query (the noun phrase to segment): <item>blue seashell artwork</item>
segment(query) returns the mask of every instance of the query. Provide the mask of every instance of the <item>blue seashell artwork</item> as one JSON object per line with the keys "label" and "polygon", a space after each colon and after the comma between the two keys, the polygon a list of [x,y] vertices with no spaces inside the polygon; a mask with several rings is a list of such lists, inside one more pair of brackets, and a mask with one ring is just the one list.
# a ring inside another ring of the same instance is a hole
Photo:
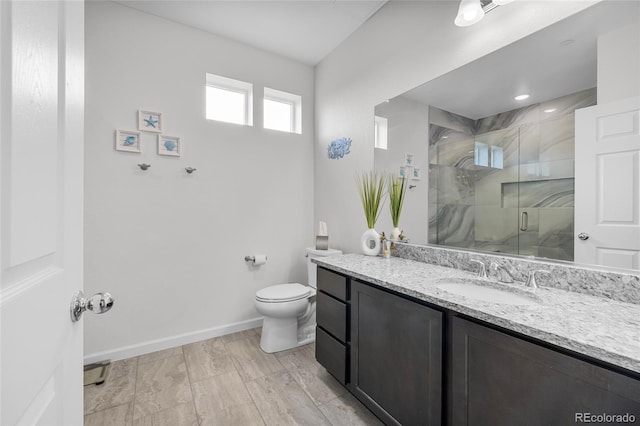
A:
{"label": "blue seashell artwork", "polygon": [[328,146],[328,157],[331,159],[339,159],[350,153],[350,147],[353,139],[344,137],[343,138],[337,139],[331,142]]}
{"label": "blue seashell artwork", "polygon": [[127,136],[123,142],[124,147],[125,146],[129,146],[134,145],[136,141],[136,137],[134,136]]}
{"label": "blue seashell artwork", "polygon": [[166,140],[164,143],[164,147],[169,151],[173,151],[177,146],[176,142],[173,140]]}

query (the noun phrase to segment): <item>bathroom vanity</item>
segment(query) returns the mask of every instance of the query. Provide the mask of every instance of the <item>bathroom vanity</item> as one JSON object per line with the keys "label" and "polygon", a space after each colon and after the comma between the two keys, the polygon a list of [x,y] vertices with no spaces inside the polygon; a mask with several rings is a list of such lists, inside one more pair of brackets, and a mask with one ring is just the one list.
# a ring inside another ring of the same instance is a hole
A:
{"label": "bathroom vanity", "polygon": [[474,274],[466,271],[402,259],[347,255],[318,261],[318,281],[316,359],[386,424],[419,425],[540,425],[573,424],[602,415],[634,417],[640,423],[640,305],[552,288],[527,289],[517,284],[509,286],[518,297],[497,303],[457,291],[457,287],[477,283]]}

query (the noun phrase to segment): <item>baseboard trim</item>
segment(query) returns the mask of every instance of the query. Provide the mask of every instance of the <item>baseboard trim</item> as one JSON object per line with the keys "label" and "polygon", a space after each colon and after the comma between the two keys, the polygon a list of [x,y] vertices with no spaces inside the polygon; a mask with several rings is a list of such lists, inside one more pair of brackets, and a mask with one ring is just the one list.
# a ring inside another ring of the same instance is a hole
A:
{"label": "baseboard trim", "polygon": [[104,351],[91,354],[85,354],[84,361],[85,365],[107,360],[116,361],[170,348],[225,335],[262,326],[263,318],[260,317],[244,321],[197,331],[182,334],[123,347],[112,350]]}

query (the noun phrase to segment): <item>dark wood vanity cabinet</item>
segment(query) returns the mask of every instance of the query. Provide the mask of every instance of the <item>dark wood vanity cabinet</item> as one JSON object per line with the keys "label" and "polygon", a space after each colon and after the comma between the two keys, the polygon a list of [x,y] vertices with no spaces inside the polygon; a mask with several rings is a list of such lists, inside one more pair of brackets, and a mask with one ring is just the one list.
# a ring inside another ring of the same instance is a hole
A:
{"label": "dark wood vanity cabinet", "polygon": [[351,315],[350,322],[351,344],[349,390],[387,424],[418,425],[440,425],[442,401],[442,313],[422,305],[356,280],[351,280]]}
{"label": "dark wood vanity cabinet", "polygon": [[442,402],[442,313],[388,292],[322,268],[318,268],[316,316],[316,359],[386,424],[421,425],[440,425]]}
{"label": "dark wood vanity cabinet", "polygon": [[476,323],[452,316],[451,323],[451,369],[449,405],[449,425],[487,426],[536,425],[566,425],[583,423],[614,424],[624,422],[586,422],[584,416],[609,415],[634,415],[636,421],[640,420],[640,381],[598,366]]}
{"label": "dark wood vanity cabinet", "polygon": [[419,301],[319,267],[318,273],[316,359],[353,394],[387,425],[506,426],[592,424],[615,424],[615,422],[597,422],[597,415],[630,415],[640,422],[640,381],[635,375],[597,363],[592,363],[511,332],[504,332],[493,326],[465,318],[450,310],[432,308]]}
{"label": "dark wood vanity cabinet", "polygon": [[317,278],[316,312],[316,359],[322,365],[339,381],[346,386],[348,375],[348,329],[347,325],[348,321],[347,295],[349,286],[347,277],[318,267]]}

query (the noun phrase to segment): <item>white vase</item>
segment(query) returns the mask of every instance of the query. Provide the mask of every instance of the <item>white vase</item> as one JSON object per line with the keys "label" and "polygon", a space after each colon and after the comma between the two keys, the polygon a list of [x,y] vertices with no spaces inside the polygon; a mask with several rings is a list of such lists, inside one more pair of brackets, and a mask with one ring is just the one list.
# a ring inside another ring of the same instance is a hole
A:
{"label": "white vase", "polygon": [[398,227],[394,227],[391,234],[391,240],[394,241],[399,241],[399,237],[401,233],[400,229]]}
{"label": "white vase", "polygon": [[370,256],[377,256],[380,252],[381,243],[380,242],[380,236],[378,232],[374,229],[370,228],[363,233],[361,239],[361,246],[363,254]]}

